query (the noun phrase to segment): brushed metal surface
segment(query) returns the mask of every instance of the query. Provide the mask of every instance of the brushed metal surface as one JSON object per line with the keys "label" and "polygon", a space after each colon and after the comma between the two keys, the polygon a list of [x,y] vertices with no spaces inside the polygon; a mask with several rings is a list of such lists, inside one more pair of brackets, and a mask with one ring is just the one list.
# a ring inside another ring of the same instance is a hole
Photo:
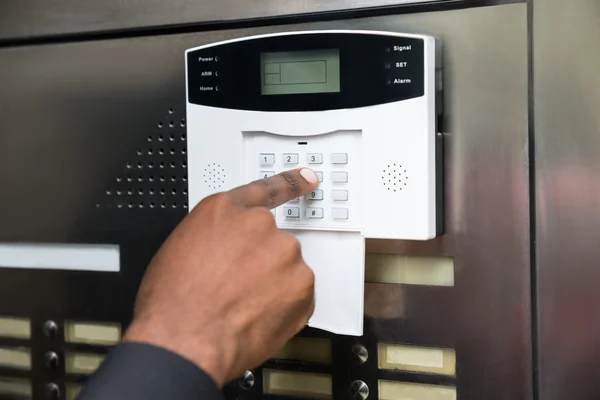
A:
{"label": "brushed metal surface", "polygon": [[293,0],[289,1],[267,0],[206,0],[202,1],[190,0],[147,0],[142,2],[133,0],[110,0],[104,1],[84,0],[31,0],[27,1],[4,1],[0,3],[0,39],[19,38],[38,36],[88,32],[196,23],[240,20],[247,19],[344,10],[405,4],[430,2],[435,0]]}
{"label": "brushed metal surface", "polygon": [[[91,211],[106,186],[145,142],[171,106],[178,110],[185,105],[183,50],[209,42],[282,30],[319,29],[373,29],[433,34],[444,40],[444,108],[446,203],[446,235],[428,242],[368,241],[368,252],[455,257],[455,287],[438,287],[367,284],[365,296],[366,320],[364,338],[339,337],[309,330],[304,335],[321,335],[332,338],[332,367],[276,362],[276,367],[333,375],[333,398],[347,398],[349,385],[358,378],[369,386],[372,398],[378,398],[377,379],[396,379],[457,386],[459,399],[531,400],[531,355],[527,111],[527,8],[525,3],[451,11],[257,28],[4,49],[0,49],[0,76],[4,77],[0,99],[0,209],[2,213],[0,240],[37,240],[109,242],[121,245],[123,272],[117,279],[95,274],[0,271],[0,313],[27,315],[35,308],[34,325],[41,327],[49,318],[115,321],[127,326],[136,288],[147,261],[182,215],[181,211],[107,210],[98,215]],[[355,363],[352,347],[360,342],[370,354],[377,354],[376,342],[401,343],[456,349],[457,377],[444,377],[378,370],[376,356],[361,364]],[[227,389],[241,400],[262,399],[262,369],[253,370],[256,384],[250,391]],[[47,352],[49,343],[34,338],[33,352]],[[34,368],[36,379],[48,381],[54,377]]]}
{"label": "brushed metal surface", "polygon": [[597,70],[600,63],[600,2],[593,0],[566,2],[558,0],[535,0],[534,5],[534,79],[536,186],[536,239],[538,294],[538,362],[540,399],[549,400],[575,399],[582,400],[600,398],[600,314],[597,309],[600,302],[600,232],[600,75]]}

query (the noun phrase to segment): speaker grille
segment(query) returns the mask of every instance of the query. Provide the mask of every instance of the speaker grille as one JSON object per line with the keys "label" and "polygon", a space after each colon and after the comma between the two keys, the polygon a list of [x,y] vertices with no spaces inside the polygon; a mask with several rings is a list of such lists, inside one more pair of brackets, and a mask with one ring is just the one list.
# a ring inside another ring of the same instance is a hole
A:
{"label": "speaker grille", "polygon": [[226,175],[225,170],[220,164],[216,163],[207,164],[203,172],[203,176],[205,184],[211,189],[221,189],[225,185],[226,179]]}
{"label": "speaker grille", "polygon": [[102,199],[96,204],[96,208],[134,209],[174,209],[187,208],[187,167],[186,126],[185,115],[179,115],[174,108],[169,108],[165,116],[154,124],[151,133],[146,136],[144,143],[140,145],[132,159],[126,164],[121,172],[106,188]]}
{"label": "speaker grille", "polygon": [[382,184],[388,191],[393,192],[398,192],[406,189],[408,182],[408,178],[407,171],[401,164],[397,163],[393,163],[391,164],[387,164],[382,170]]}

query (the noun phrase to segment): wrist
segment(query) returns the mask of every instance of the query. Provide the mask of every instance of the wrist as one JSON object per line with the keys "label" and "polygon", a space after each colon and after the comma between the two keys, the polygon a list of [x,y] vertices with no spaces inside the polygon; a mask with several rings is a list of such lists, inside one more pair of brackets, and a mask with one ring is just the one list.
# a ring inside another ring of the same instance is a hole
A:
{"label": "wrist", "polygon": [[223,335],[212,335],[208,332],[193,333],[180,332],[161,321],[157,322],[134,320],[126,332],[123,339],[124,342],[136,342],[145,343],[160,347],[170,351],[193,363],[211,377],[215,384],[220,388],[227,382],[234,363],[235,353],[232,346],[226,345],[227,341]]}

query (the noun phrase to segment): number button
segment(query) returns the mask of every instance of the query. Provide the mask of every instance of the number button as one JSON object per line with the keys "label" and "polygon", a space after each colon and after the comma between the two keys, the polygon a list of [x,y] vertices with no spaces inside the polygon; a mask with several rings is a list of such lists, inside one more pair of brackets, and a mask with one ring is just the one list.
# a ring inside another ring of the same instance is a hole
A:
{"label": "number button", "polygon": [[286,218],[291,218],[295,219],[299,218],[300,214],[300,212],[299,207],[284,207],[283,209],[283,213]]}
{"label": "number button", "polygon": [[310,219],[322,219],[324,214],[323,210],[322,208],[318,208],[310,207],[308,208],[307,209],[307,217]]}
{"label": "number button", "polygon": [[265,179],[275,175],[275,172],[273,171],[260,171],[260,178],[258,179]]}
{"label": "number button", "polygon": [[318,179],[318,182],[323,182],[323,172],[319,171],[315,171],[315,173]]}
{"label": "number button", "polygon": [[261,153],[259,156],[259,160],[260,164],[264,166],[269,165],[273,165],[275,162],[275,154],[269,153]]}
{"label": "number button", "polygon": [[308,164],[322,164],[323,162],[323,155],[320,153],[311,153],[307,154],[307,160]]}
{"label": "number button", "polygon": [[323,200],[323,191],[319,189],[316,189],[310,192],[305,196],[307,200]]}
{"label": "number button", "polygon": [[299,162],[299,158],[298,154],[292,153],[287,153],[283,155],[285,164],[298,164]]}

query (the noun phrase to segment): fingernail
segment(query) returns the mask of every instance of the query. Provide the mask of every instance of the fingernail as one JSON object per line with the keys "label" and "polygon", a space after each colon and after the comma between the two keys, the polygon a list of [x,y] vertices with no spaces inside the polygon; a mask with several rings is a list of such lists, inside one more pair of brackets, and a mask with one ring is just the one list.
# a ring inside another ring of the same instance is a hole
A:
{"label": "fingernail", "polygon": [[301,176],[307,181],[312,184],[317,183],[318,180],[316,174],[311,170],[307,168],[305,168],[300,171]]}

